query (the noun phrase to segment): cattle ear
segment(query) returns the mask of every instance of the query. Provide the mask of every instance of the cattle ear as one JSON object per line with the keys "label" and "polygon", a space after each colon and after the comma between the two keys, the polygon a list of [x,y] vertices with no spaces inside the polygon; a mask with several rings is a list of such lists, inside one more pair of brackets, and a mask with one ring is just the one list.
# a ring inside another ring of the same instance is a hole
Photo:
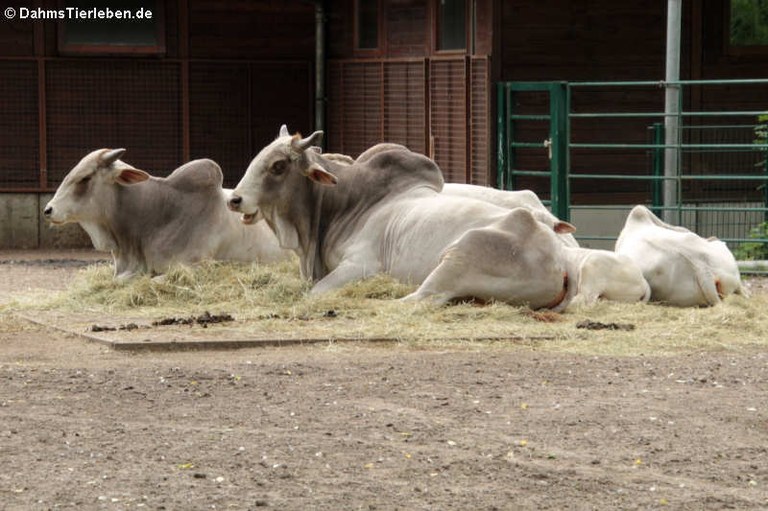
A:
{"label": "cattle ear", "polygon": [[319,165],[315,163],[312,163],[304,174],[313,181],[323,185],[330,186],[336,185],[338,181],[336,176],[324,169]]}
{"label": "cattle ear", "polygon": [[287,125],[283,124],[280,128],[278,137],[289,136],[290,136],[290,133],[288,132]]}
{"label": "cattle ear", "polygon": [[102,165],[109,166],[116,161],[125,154],[126,150],[127,149],[121,148],[118,149],[108,150],[102,154],[100,158]]}
{"label": "cattle ear", "polygon": [[573,224],[564,221],[558,220],[554,226],[554,231],[559,234],[570,234],[576,232],[576,228]]}
{"label": "cattle ear", "polygon": [[119,184],[124,185],[131,185],[139,183],[148,180],[150,176],[145,171],[133,168],[126,168],[119,171],[115,177],[115,181]]}

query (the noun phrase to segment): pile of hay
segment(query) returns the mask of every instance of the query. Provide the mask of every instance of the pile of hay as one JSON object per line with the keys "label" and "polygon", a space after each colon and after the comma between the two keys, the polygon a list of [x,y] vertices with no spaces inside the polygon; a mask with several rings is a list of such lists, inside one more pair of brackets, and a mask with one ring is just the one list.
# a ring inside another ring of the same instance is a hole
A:
{"label": "pile of hay", "polygon": [[[766,295],[746,299],[736,295],[714,308],[675,308],[650,304],[622,304],[605,302],[590,306],[572,307],[564,314],[537,314],[525,308],[495,303],[487,305],[462,304],[440,307],[425,303],[401,302],[397,300],[415,289],[385,276],[379,276],[349,285],[340,290],[321,297],[309,297],[310,285],[299,276],[296,261],[273,265],[243,265],[228,263],[205,263],[192,267],[176,266],[160,280],[145,276],[123,283],[113,281],[111,267],[105,265],[83,269],[72,287],[46,304],[46,308],[106,315],[155,318],[171,315],[191,315],[208,311],[235,315],[241,335],[256,337],[347,338],[386,338],[422,344],[475,347],[523,345],[546,350],[618,355],[659,354],[693,350],[768,344],[768,320],[764,319]],[[606,325],[606,329],[596,330],[576,327],[582,321]]]}

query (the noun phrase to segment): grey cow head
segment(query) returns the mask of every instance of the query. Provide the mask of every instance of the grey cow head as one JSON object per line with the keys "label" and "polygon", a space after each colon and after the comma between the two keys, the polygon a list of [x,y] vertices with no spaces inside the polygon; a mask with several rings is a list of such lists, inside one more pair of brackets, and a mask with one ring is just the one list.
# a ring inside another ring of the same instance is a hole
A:
{"label": "grey cow head", "polygon": [[337,177],[321,166],[317,159],[317,152],[312,148],[322,141],[323,131],[317,131],[305,139],[298,134],[290,135],[283,124],[277,139],[260,151],[250,164],[241,180],[233,192],[228,203],[231,210],[242,213],[244,223],[253,223],[259,214],[263,215],[272,226],[277,221],[276,216],[290,206],[292,201],[297,195],[297,190],[315,183],[333,187],[337,182]]}
{"label": "grey cow head", "polygon": [[126,186],[146,181],[150,175],[119,160],[126,151],[125,149],[99,149],[88,154],[67,174],[57,190],[53,198],[45,207],[43,213],[46,219],[53,224],[60,224],[72,222],[100,222],[113,208],[115,200],[115,187]]}

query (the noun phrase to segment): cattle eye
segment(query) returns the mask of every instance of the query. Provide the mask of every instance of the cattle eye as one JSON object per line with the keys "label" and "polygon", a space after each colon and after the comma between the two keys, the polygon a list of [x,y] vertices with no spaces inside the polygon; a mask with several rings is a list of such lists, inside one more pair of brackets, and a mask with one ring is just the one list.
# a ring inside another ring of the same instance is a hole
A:
{"label": "cattle eye", "polygon": [[81,178],[79,182],[79,184],[86,184],[91,180],[91,176],[86,176],[82,178]]}
{"label": "cattle eye", "polygon": [[270,167],[270,172],[275,175],[279,175],[285,172],[287,165],[286,161],[284,160],[278,160],[272,164],[271,169]]}

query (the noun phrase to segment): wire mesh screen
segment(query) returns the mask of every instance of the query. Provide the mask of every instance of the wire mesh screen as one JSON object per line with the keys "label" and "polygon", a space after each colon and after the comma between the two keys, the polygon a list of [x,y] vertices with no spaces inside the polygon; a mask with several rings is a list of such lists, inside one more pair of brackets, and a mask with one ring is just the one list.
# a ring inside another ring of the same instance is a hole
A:
{"label": "wire mesh screen", "polygon": [[250,127],[251,117],[249,109],[242,107],[250,103],[248,64],[232,64],[192,63],[190,67],[190,135],[191,158],[209,158],[215,161],[222,167],[225,177],[225,186],[231,186],[239,180],[252,156],[251,132]]}
{"label": "wire mesh screen", "polygon": [[[756,123],[744,124],[750,119],[739,117],[708,119],[706,124],[682,127],[682,144],[687,145],[701,145],[706,147],[683,150],[681,157],[683,175],[702,177],[686,181],[681,192],[682,204],[696,205],[698,209],[682,212],[682,223],[704,236],[716,236],[728,239],[744,239],[751,227],[766,221],[766,213],[758,209],[766,207],[768,198],[765,180],[755,179],[766,175],[767,156],[765,148],[757,144]],[[715,179],[711,176],[727,176],[727,179]]]}
{"label": "wire mesh screen", "polygon": [[[276,138],[281,124],[287,124],[290,133],[299,132],[306,135],[311,132],[313,111],[312,106],[312,67],[309,62],[283,62],[267,63],[255,62],[250,65],[251,81],[251,126],[253,146],[253,153],[249,155],[249,160],[263,147]],[[244,167],[237,178],[242,177]]]}
{"label": "wire mesh screen", "polygon": [[89,151],[104,147],[110,148],[121,147],[127,148],[126,161],[155,175],[165,176],[178,166],[182,158],[182,135],[179,64],[173,63],[139,61],[63,60],[48,63],[46,71],[49,185],[56,187],[66,173]]}
{"label": "wire mesh screen", "polygon": [[0,189],[8,189],[37,188],[40,183],[39,171],[38,92],[37,67],[36,62],[12,61],[2,61],[0,65],[0,95],[3,99],[0,103],[0,177]]}
{"label": "wire mesh screen", "polygon": [[223,168],[225,186],[234,187],[242,177],[250,161],[260,149],[275,138],[281,124],[286,124],[291,132],[309,132],[311,115],[310,100],[310,67],[306,62],[272,63],[229,63],[193,62],[190,66],[190,145],[192,158],[211,158]]}
{"label": "wire mesh screen", "polygon": [[766,174],[766,154],[765,149],[756,145],[755,123],[745,124],[743,119],[731,119],[730,125],[726,119],[716,119],[703,125],[686,126],[682,127],[682,143],[689,145],[706,145],[711,147],[684,150],[681,155],[683,174],[697,176],[725,174],[735,176],[728,180],[696,180],[684,191],[683,200],[718,202],[729,199],[744,200],[761,200],[764,187],[760,182],[745,181],[736,176],[756,176]]}
{"label": "wire mesh screen", "polygon": [[[0,130],[0,191],[30,191],[55,189],[70,170],[84,155],[97,148],[127,148],[126,161],[155,175],[166,176],[184,162],[185,128],[188,132],[190,158],[212,158],[223,167],[226,185],[231,186],[239,180],[256,150],[270,142],[284,122],[293,131],[310,132],[312,115],[312,65],[306,61],[250,61],[222,63],[190,61],[188,75],[182,73],[182,62],[105,58],[74,59],[64,58],[52,60],[0,60]],[[45,153],[41,162],[40,133],[45,130]],[[189,106],[188,125],[183,117],[185,101]],[[188,76],[188,87],[181,83]]]}

